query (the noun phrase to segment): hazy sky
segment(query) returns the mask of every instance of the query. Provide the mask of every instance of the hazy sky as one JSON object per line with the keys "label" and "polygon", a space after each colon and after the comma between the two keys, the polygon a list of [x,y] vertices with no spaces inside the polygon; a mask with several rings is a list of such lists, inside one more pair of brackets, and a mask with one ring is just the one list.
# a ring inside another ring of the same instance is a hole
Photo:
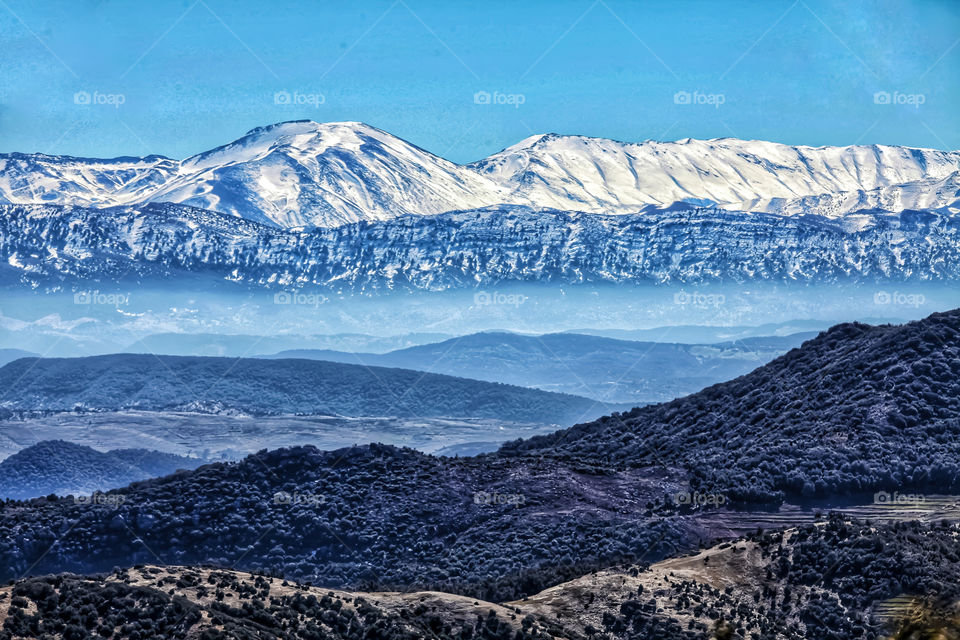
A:
{"label": "hazy sky", "polygon": [[737,137],[816,145],[878,143],[960,149],[960,1],[821,2],[810,0],[625,2],[621,0],[533,1],[392,0],[369,2],[178,0],[174,1],[0,0],[0,150],[107,157],[152,154],[182,157],[231,141],[255,126],[292,119],[365,121],[457,162],[476,160],[537,132],[573,133],[626,140]]}

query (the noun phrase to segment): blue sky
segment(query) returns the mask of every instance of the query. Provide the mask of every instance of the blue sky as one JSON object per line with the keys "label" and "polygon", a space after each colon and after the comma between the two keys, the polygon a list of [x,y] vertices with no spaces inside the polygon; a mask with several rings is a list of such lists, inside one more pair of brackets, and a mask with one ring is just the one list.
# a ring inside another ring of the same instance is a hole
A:
{"label": "blue sky", "polygon": [[235,139],[254,126],[294,119],[366,121],[458,163],[476,160],[537,132],[573,133],[627,140],[736,137],[815,145],[880,143],[958,149],[960,139],[960,3],[951,0],[818,2],[811,0],[625,2],[621,0],[441,2],[398,0],[367,2],[263,2],[212,0],[121,2],[110,0],[0,0],[0,151],[40,152],[105,157],[156,153],[181,158]]}

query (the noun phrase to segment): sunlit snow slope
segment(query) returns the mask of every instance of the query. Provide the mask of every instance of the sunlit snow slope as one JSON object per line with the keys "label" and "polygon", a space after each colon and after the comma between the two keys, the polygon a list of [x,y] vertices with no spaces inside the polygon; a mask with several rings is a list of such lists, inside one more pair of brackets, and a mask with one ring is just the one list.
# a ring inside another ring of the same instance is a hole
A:
{"label": "sunlit snow slope", "polygon": [[725,139],[630,144],[604,139],[550,134],[534,136],[478,162],[466,165],[452,163],[374,127],[353,122],[319,124],[311,121],[294,121],[258,128],[231,143],[181,161],[155,156],[106,160],[27,154],[0,154],[0,204],[58,204],[101,207],[152,202],[181,203],[283,227],[313,226],[332,227],[352,222],[388,220],[404,214],[428,215],[505,204],[570,211],[613,214],[634,213],[649,205],[666,206],[678,201],[717,205],[725,209],[793,215],[811,213],[832,217],[875,208],[893,211],[918,208],[956,211],[960,186],[960,153],[886,146],[795,147],[768,142]]}

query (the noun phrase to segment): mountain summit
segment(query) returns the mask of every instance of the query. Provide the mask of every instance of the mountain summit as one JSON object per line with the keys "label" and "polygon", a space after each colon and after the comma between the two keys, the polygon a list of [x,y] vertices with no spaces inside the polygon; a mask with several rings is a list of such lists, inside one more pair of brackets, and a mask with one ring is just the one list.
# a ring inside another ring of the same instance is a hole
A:
{"label": "mountain summit", "polygon": [[732,210],[788,214],[814,212],[834,216],[887,204],[895,212],[920,203],[926,208],[957,208],[960,152],[888,146],[811,147],[732,139],[629,143],[590,137],[549,134],[533,136],[478,162],[459,166],[375,127],[357,122],[292,121],[256,128],[231,143],[180,161],[158,156],[106,160],[37,154],[0,154],[0,204],[55,204],[94,207],[166,202],[186,204],[281,227],[317,226],[332,227],[359,221],[382,221],[406,214],[427,215],[499,205],[513,205],[592,213],[635,213],[650,205],[664,207],[679,201],[712,204]]}

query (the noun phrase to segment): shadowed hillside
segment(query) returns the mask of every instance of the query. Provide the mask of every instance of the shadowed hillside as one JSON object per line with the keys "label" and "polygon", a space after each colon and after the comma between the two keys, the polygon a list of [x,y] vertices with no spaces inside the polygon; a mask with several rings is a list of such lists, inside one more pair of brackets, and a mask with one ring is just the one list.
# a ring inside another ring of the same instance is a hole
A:
{"label": "shadowed hillside", "polygon": [[833,515],[818,524],[784,532],[759,533],[649,565],[627,565],[589,573],[520,600],[500,604],[439,592],[348,592],[292,582],[270,574],[253,574],[216,567],[139,565],[96,576],[56,575],[23,579],[0,589],[0,640],[22,637],[60,639],[89,637],[171,638],[261,638],[274,640],[358,639],[511,640],[713,640],[741,638],[783,640],[831,638],[837,640],[956,640],[960,618],[960,568],[957,561],[957,525],[909,523],[875,526]]}
{"label": "shadowed hillside", "polygon": [[195,469],[204,460],[143,449],[119,449],[101,453],[89,447],[60,440],[41,442],[26,448],[0,462],[0,498],[24,499],[50,494],[88,493],[125,486],[138,480],[167,475],[179,469]]}
{"label": "shadowed hillside", "polygon": [[67,411],[79,408],[90,410],[188,410],[206,412],[244,412],[256,415],[297,414],[422,417],[455,416],[570,424],[609,411],[609,406],[580,397],[416,371],[296,359],[275,360],[119,354],[78,358],[20,359],[0,368],[0,388],[4,389],[3,407],[21,410]]}
{"label": "shadowed hillside", "polygon": [[900,490],[960,491],[960,309],[899,326],[839,325],[749,374],[668,403],[639,408],[552,434],[506,444],[501,454],[542,456],[611,468],[643,467],[664,464],[688,469],[696,490],[724,494],[733,500],[778,502],[785,498],[816,498]]}

